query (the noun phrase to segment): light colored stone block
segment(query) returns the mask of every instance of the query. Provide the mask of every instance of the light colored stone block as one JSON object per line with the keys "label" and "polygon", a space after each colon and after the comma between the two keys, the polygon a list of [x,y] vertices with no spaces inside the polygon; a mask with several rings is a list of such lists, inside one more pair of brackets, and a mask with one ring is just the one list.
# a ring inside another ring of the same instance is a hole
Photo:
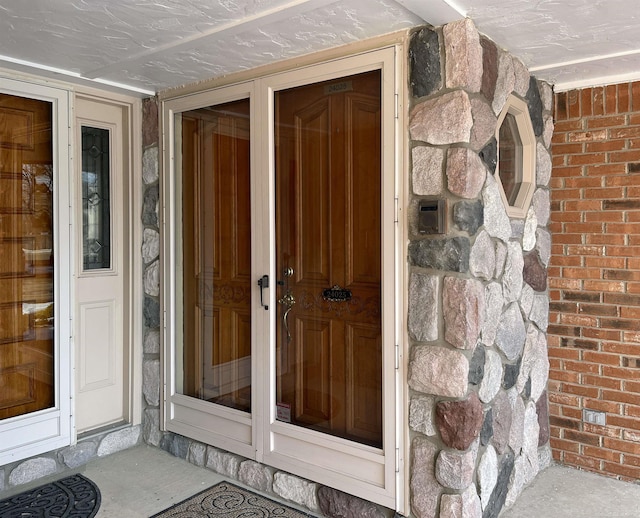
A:
{"label": "light colored stone block", "polygon": [[409,294],[408,328],[411,337],[418,341],[432,341],[438,339],[438,309],[440,294],[438,277],[418,272],[412,272],[410,279]]}
{"label": "light colored stone block", "polygon": [[437,452],[437,448],[428,440],[422,437],[413,438],[411,450],[412,456],[410,482],[411,509],[417,518],[437,518],[438,501],[443,490],[442,486],[437,481],[435,475],[435,463]]}
{"label": "light colored stone block", "polygon": [[468,383],[469,361],[463,353],[437,346],[419,346],[414,348],[413,357],[409,365],[409,386],[416,391],[426,394],[448,397],[464,397],[467,391]]}
{"label": "light colored stone block", "polygon": [[109,434],[103,438],[98,447],[97,454],[100,458],[101,457],[133,447],[139,442],[141,431],[140,426],[134,426],[120,430],[119,430]]}
{"label": "light colored stone block", "polygon": [[282,472],[275,473],[273,485],[273,489],[276,494],[285,499],[294,502],[315,512],[319,510],[317,495],[317,484],[308,481]]}
{"label": "light colored stone block", "polygon": [[471,111],[471,104],[467,93],[461,90],[457,90],[417,104],[412,110],[410,116],[409,128],[411,140],[420,141],[435,145],[442,145],[458,143],[468,143],[470,139],[470,134],[473,123],[473,119]]}
{"label": "light colored stone block", "polygon": [[450,192],[457,196],[467,199],[475,199],[479,194],[484,184],[487,171],[485,166],[478,154],[469,148],[454,147],[448,149],[447,154],[446,172],[447,178],[447,186]]}
{"label": "light colored stone block", "polygon": [[445,340],[456,348],[463,349],[473,349],[477,344],[484,317],[485,310],[484,291],[482,283],[474,279],[466,279],[454,277],[445,277],[443,291],[443,316],[445,327]]}
{"label": "light colored stone block", "polygon": [[482,84],[483,64],[482,58],[483,54],[478,32],[470,18],[463,19],[446,24],[443,28],[445,60],[445,83],[447,88],[462,88],[470,92],[479,92]]}
{"label": "light colored stone block", "polygon": [[412,149],[412,172],[413,190],[414,194],[421,196],[426,196],[430,195],[437,196],[442,194],[443,190],[443,177],[444,151],[440,148],[428,146],[417,146]]}
{"label": "light colored stone block", "polygon": [[56,473],[58,470],[57,462],[53,459],[44,457],[35,457],[37,458],[32,458],[18,464],[9,474],[9,487],[19,486]]}
{"label": "light colored stone block", "polygon": [[436,478],[440,484],[447,488],[458,490],[463,490],[469,487],[473,482],[473,477],[477,454],[478,442],[468,451],[463,453],[446,450],[441,450],[436,461]]}

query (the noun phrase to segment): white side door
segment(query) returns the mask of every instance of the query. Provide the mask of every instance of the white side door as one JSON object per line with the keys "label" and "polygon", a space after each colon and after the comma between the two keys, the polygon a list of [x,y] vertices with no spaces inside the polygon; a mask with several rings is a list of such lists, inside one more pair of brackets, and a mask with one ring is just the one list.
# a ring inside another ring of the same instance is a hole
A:
{"label": "white side door", "polygon": [[78,433],[129,420],[127,403],[129,389],[125,372],[125,359],[129,346],[127,338],[127,321],[125,313],[125,293],[127,237],[125,230],[126,218],[123,187],[123,179],[128,167],[128,144],[124,139],[127,134],[125,110],[123,106],[85,97],[76,97],[75,216],[75,262],[76,266],[75,307],[75,357],[76,429]]}

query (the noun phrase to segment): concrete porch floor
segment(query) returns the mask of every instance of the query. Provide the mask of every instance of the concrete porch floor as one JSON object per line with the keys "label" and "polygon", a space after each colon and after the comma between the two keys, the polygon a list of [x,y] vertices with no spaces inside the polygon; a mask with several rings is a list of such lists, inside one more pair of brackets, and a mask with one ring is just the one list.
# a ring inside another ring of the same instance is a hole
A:
{"label": "concrete porch floor", "polygon": [[[146,518],[183,500],[225,479],[212,471],[198,467],[156,448],[143,445],[90,462],[79,471],[98,485],[102,496],[102,504],[96,518]],[[640,484],[627,483],[562,466],[552,466],[539,475],[535,481],[524,491],[515,505],[501,514],[501,518],[640,518]]]}

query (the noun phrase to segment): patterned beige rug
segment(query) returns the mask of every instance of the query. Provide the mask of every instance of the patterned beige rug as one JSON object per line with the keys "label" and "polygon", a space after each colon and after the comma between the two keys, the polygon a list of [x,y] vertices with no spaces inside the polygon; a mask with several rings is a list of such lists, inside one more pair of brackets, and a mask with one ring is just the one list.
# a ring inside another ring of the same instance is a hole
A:
{"label": "patterned beige rug", "polygon": [[269,499],[229,483],[224,482],[214,486],[166,510],[152,516],[151,518],[281,518],[307,518],[311,516],[288,507]]}

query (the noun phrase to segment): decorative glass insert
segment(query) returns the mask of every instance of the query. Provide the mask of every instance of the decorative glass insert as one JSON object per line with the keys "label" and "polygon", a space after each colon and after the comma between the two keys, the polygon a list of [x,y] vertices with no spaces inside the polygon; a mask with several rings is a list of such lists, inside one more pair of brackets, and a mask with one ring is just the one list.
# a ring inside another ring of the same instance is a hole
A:
{"label": "decorative glass insert", "polygon": [[111,268],[110,193],[110,132],[106,129],[82,126],[81,130],[82,146],[82,216],[83,238],[83,270],[107,269]]}
{"label": "decorative glass insert", "polygon": [[495,176],[498,183],[507,212],[510,217],[525,218],[529,208],[535,188],[535,136],[526,102],[512,94],[507,100],[498,120],[496,135],[498,146],[498,161]]}

